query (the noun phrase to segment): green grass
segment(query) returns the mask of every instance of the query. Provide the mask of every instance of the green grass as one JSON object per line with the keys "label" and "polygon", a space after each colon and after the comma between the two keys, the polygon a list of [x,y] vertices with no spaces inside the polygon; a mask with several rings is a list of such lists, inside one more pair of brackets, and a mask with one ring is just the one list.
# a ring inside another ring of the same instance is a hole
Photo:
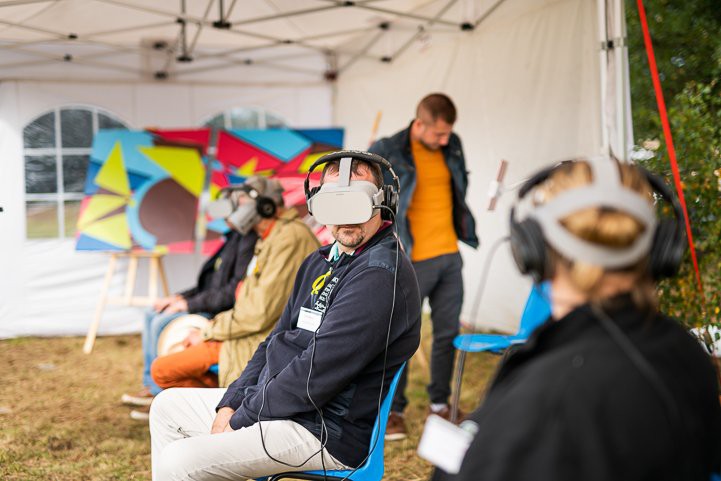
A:
{"label": "green grass", "polygon": [[[129,409],[119,403],[120,394],[139,389],[142,364],[140,336],[100,337],[91,356],[82,353],[83,338],[23,338],[0,341],[0,479],[9,481],[44,480],[150,480],[150,438],[146,424],[128,418]],[[427,398],[425,392],[428,376],[421,362],[414,358],[410,365],[409,396],[410,403],[406,415],[411,435],[405,440],[386,444],[386,481],[407,481],[427,479],[432,468],[415,454],[426,414]],[[481,354],[468,356],[462,394],[462,408],[469,412],[475,407],[484,386],[498,360],[497,356]],[[429,327],[424,327],[424,353],[430,353]]]}

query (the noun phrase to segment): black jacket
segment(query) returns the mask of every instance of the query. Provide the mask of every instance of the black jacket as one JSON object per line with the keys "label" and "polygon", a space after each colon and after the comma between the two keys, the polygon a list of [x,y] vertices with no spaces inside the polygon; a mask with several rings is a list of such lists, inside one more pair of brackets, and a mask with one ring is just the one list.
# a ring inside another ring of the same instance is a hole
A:
{"label": "black jacket", "polygon": [[614,307],[605,310],[635,347],[630,351],[639,353],[653,369],[645,375],[601,325],[589,305],[576,309],[558,322],[549,321],[537,329],[526,344],[510,355],[497,372],[484,403],[469,417],[479,428],[457,476],[450,476],[437,469],[433,480],[634,481],[638,480],[709,481],[711,471],[721,467],[721,415],[715,370],[701,345],[675,321],[659,314],[643,313],[633,307],[629,297],[618,297]]}
{"label": "black jacket", "polygon": [[[416,187],[416,169],[411,149],[410,126],[390,137],[380,139],[369,148],[370,152],[375,153],[388,160],[399,178],[401,188],[397,215],[399,234],[407,253],[410,255],[413,244],[407,213],[410,204]],[[479,247],[479,240],[476,233],[475,220],[465,200],[468,187],[468,173],[460,138],[453,132],[446,146],[442,148],[443,157],[451,175],[451,184],[453,199],[453,223],[456,235],[459,240],[474,248]],[[385,173],[385,183],[393,184],[389,173]]]}
{"label": "black jacket", "polygon": [[179,293],[187,302],[189,313],[207,313],[212,315],[233,308],[235,301],[235,293],[238,283],[245,278],[248,266],[254,254],[254,249],[257,239],[257,234],[253,231],[244,236],[234,231],[230,231],[226,236],[226,241],[217,252],[206,261],[201,270],[195,287]]}
{"label": "black jacket", "polygon": [[[367,454],[373,424],[378,413],[379,396],[382,379],[384,397],[395,372],[416,352],[420,339],[421,304],[417,282],[409,259],[400,251],[394,304],[394,273],[396,266],[396,241],[389,227],[376,234],[360,252],[353,256],[342,255],[338,261],[331,263],[327,260],[330,246],[323,247],[309,256],[300,267],[290,299],[276,327],[260,346],[238,380],[230,385],[217,408],[229,406],[236,410],[230,422],[232,428],[237,429],[257,423],[262,404],[262,420],[289,419],[302,425],[317,437],[321,437],[321,420],[306,392],[308,374],[312,365],[309,389],[313,401],[322,409],[329,436],[326,447],[335,458],[349,466],[357,466]],[[296,327],[301,307],[318,309],[325,295],[327,299],[325,315],[317,332],[313,354],[314,332]],[[318,294],[312,294],[313,284],[333,266],[333,271]],[[392,307],[393,311],[390,338],[386,340]],[[387,358],[383,355],[388,341]],[[382,376],[385,361],[386,369]]]}

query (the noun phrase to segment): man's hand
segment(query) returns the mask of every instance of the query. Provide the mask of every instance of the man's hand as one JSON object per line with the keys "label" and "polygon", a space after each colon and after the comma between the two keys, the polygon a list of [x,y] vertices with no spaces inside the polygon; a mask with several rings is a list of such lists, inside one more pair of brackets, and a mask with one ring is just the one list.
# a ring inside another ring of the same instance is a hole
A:
{"label": "man's hand", "polygon": [[162,312],[172,303],[180,296],[173,296],[171,297],[166,297],[157,299],[153,305],[153,309],[158,313]]}
{"label": "man's hand", "polygon": [[211,434],[221,433],[234,430],[230,426],[229,422],[231,418],[235,411],[229,407],[224,407],[219,409],[213,422],[211,429]]}
{"label": "man's hand", "polygon": [[193,346],[197,345],[203,342],[201,335],[201,331],[198,329],[191,329],[183,342],[183,347],[187,348]]}
{"label": "man's hand", "polygon": [[172,314],[182,312],[188,312],[188,305],[186,299],[181,296],[177,296],[165,309],[164,312],[168,314]]}

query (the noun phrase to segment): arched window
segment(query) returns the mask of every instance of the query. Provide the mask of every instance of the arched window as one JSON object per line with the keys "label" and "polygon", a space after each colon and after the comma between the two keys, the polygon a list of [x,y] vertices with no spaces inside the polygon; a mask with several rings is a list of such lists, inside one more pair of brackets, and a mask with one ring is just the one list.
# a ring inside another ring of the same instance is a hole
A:
{"label": "arched window", "polygon": [[262,129],[281,128],[287,126],[285,120],[281,117],[275,114],[262,109],[252,108],[233,108],[215,115],[203,123],[204,126],[226,129]]}
{"label": "arched window", "polygon": [[83,194],[87,168],[94,134],[100,129],[128,129],[127,125],[109,112],[95,107],[87,106],[69,106],[57,108],[38,117],[29,123],[23,130],[26,204],[26,238],[62,238],[74,236],[80,204]]}

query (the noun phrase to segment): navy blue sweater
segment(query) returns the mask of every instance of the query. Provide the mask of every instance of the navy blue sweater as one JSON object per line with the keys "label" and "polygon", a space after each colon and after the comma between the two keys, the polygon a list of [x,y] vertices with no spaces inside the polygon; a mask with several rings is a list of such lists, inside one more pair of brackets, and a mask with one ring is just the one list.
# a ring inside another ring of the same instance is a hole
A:
{"label": "navy blue sweater", "polygon": [[[291,297],[276,327],[259,347],[239,379],[231,384],[217,408],[230,407],[236,410],[229,423],[234,430],[257,423],[262,404],[261,420],[291,419],[321,439],[321,420],[306,392],[308,374],[312,364],[309,391],[313,401],[321,408],[328,432],[327,450],[337,459],[346,465],[355,467],[362,462],[368,452],[373,424],[377,415],[382,377],[384,397],[394,374],[415,352],[420,342],[421,304],[417,281],[409,259],[403,252],[399,253],[395,304],[393,308],[393,284],[396,265],[396,241],[389,227],[380,231],[354,256],[343,255],[333,263],[327,260],[330,246],[323,247],[306,258],[298,272]],[[325,314],[317,331],[313,356],[314,332],[296,327],[301,308],[322,308],[324,293],[327,297]],[[333,267],[322,289],[313,294],[313,284]],[[382,376],[389,321],[392,325],[388,342],[385,376]]]}

